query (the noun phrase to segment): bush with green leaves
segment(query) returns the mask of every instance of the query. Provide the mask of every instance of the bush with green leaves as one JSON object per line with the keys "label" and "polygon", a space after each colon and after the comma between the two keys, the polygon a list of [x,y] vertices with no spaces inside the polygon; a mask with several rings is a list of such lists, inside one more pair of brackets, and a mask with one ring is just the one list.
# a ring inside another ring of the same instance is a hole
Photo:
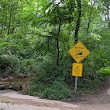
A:
{"label": "bush with green leaves", "polygon": [[56,80],[49,86],[51,87],[46,88],[43,92],[43,96],[44,98],[53,99],[58,99],[56,100],[68,98],[71,96],[72,92],[70,88],[64,81]]}
{"label": "bush with green leaves", "polygon": [[50,84],[46,84],[38,81],[35,83],[34,81],[33,85],[32,83],[29,90],[29,94],[31,95],[38,96],[43,98],[54,99],[59,100],[69,98],[71,96],[72,92],[70,88],[66,83],[66,82],[59,80],[54,80],[56,81],[52,81],[54,82]]}
{"label": "bush with green leaves", "polygon": [[0,63],[1,75],[4,76],[12,75],[14,73],[14,69],[16,65],[17,65],[19,61],[18,57],[14,55],[3,54],[1,55],[0,56]]}
{"label": "bush with green leaves", "polygon": [[108,51],[105,51],[105,49],[106,45],[103,45],[104,36],[99,35],[101,34],[96,34],[92,33],[90,34],[89,34],[87,38],[83,41],[86,46],[90,51],[90,55],[85,59],[84,59],[83,63],[84,61],[84,67],[83,72],[85,77],[86,75],[88,78],[88,74],[89,76],[91,75],[95,77],[95,74],[97,78],[97,75],[96,75],[99,70],[103,67],[109,66],[110,64],[108,57],[107,58]]}
{"label": "bush with green leaves", "polygon": [[100,74],[107,76],[109,76],[110,74],[110,66],[106,67],[104,67],[99,70]]}
{"label": "bush with green leaves", "polygon": [[36,67],[37,67],[36,78],[32,81],[30,86],[29,93],[31,95],[36,95],[44,98],[55,99],[64,99],[70,97],[71,93],[71,89],[70,88],[67,84],[67,80],[68,82],[70,75],[71,77],[71,66],[70,59],[66,60],[65,63],[61,62],[64,63],[59,65],[61,66],[57,66],[55,61],[53,57],[52,58],[51,54],[47,54],[47,55],[40,57],[37,59],[38,63]]}

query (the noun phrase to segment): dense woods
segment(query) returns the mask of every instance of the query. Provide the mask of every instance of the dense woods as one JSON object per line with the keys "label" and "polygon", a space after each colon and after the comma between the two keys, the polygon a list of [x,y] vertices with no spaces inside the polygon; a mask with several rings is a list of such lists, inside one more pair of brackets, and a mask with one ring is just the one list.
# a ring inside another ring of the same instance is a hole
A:
{"label": "dense woods", "polygon": [[24,76],[29,77],[34,76],[34,79],[30,83],[27,93],[31,95],[35,95],[52,99],[62,99],[70,97],[73,92],[74,83],[74,79],[71,75],[71,66],[74,61],[68,53],[68,51],[78,40],[83,42],[90,51],[90,55],[85,59],[81,62],[84,64],[83,74],[83,78],[79,78],[78,89],[79,91],[83,91],[88,92],[100,85],[104,80],[110,73],[110,37],[109,39],[110,33],[110,0],[0,0],[0,77],[5,78],[10,76],[19,77]]}

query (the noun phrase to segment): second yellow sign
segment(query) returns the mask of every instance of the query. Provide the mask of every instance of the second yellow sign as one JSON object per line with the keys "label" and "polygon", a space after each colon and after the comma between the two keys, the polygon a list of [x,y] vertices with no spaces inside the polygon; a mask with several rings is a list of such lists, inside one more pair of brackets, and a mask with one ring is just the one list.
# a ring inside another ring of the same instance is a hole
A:
{"label": "second yellow sign", "polygon": [[83,65],[80,63],[73,63],[72,68],[72,76],[82,77],[82,73]]}

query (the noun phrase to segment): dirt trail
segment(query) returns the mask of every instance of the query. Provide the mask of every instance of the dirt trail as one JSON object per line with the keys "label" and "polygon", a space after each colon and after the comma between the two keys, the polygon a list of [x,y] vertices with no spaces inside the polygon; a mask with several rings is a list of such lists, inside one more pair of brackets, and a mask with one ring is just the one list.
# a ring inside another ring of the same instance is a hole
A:
{"label": "dirt trail", "polygon": [[76,103],[79,107],[80,105],[80,110],[110,110],[110,77],[107,82],[106,84],[105,82],[105,86],[104,84],[101,91],[100,89],[101,93],[100,91],[99,94],[90,95],[86,95],[81,97],[80,95],[80,99],[79,97],[78,101],[76,101]]}
{"label": "dirt trail", "polygon": [[110,110],[110,79],[109,81],[104,88],[101,93],[96,95],[97,94],[93,95],[86,95],[80,96],[77,100],[77,97],[70,103],[63,102],[50,100],[40,99],[38,97],[34,97],[26,95],[18,94],[18,93],[14,91],[6,90],[0,91],[0,101],[1,99],[0,105],[0,109],[5,108],[4,110]]}
{"label": "dirt trail", "polygon": [[6,90],[2,90],[4,91],[0,91],[0,97],[1,101],[0,105],[0,109],[3,108],[5,108],[5,110],[77,110],[79,109],[79,105],[78,107],[77,105],[63,102],[57,101],[52,100],[40,99],[37,97],[30,96],[26,95],[18,94],[17,92],[8,90],[8,91]]}

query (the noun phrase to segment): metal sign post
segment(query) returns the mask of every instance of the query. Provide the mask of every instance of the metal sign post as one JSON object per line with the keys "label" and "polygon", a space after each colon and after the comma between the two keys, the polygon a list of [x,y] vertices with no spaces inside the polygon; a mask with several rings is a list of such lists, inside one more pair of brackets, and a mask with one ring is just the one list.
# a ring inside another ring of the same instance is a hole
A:
{"label": "metal sign post", "polygon": [[74,90],[76,94],[77,89],[78,79],[77,75],[75,78],[75,87]]}

